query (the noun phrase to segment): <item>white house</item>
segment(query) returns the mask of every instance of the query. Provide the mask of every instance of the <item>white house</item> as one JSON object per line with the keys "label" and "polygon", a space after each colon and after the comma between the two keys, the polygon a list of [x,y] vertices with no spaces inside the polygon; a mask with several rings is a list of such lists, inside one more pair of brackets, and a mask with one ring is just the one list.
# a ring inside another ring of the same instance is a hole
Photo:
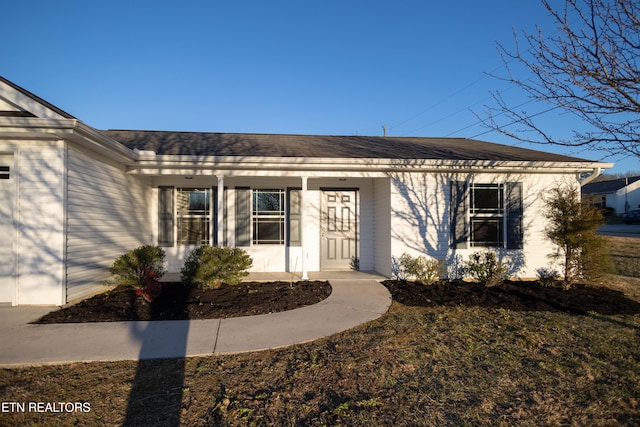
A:
{"label": "white house", "polygon": [[406,252],[456,261],[484,247],[498,248],[516,276],[534,277],[536,268],[547,265],[552,247],[543,237],[542,194],[560,181],[579,185],[578,174],[594,173],[610,165],[570,157],[467,139],[343,136],[278,135],[128,131],[98,131],[7,80],[0,78],[0,262],[0,303],[60,305],[95,292],[109,275],[108,268],[117,256],[142,244],[159,244],[167,251],[169,271],[179,272],[186,253],[201,244],[244,247],[254,259],[254,271],[280,272],[294,271],[306,277],[309,272],[355,268],[392,276],[395,259]]}
{"label": "white house", "polygon": [[582,196],[595,206],[611,208],[616,214],[621,215],[631,210],[640,208],[640,176],[629,177],[589,183],[582,187]]}

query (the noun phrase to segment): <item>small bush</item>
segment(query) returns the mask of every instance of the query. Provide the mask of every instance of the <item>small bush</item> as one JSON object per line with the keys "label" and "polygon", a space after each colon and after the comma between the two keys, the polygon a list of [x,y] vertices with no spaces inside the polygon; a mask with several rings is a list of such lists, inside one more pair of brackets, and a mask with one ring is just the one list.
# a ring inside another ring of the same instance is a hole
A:
{"label": "small bush", "polygon": [[560,278],[560,273],[556,269],[544,267],[536,269],[536,273],[538,280],[539,284],[545,287],[549,287],[554,285]]}
{"label": "small bush", "polygon": [[122,255],[116,259],[110,269],[111,273],[116,276],[116,280],[119,284],[129,286],[136,288],[136,293],[149,302],[153,301],[160,293],[161,287],[159,280],[164,274],[166,270],[164,266],[165,257],[165,253],[163,249],[157,246],[149,245],[145,245],[132,250]]}
{"label": "small bush", "polygon": [[440,260],[423,256],[419,256],[415,258],[405,252],[399,259],[400,267],[406,277],[411,277],[415,278],[416,282],[421,284],[432,285],[443,279],[446,273],[445,263],[444,260]]}
{"label": "small bush", "polygon": [[499,284],[506,279],[508,268],[504,262],[500,261],[497,255],[494,251],[479,251],[471,254],[468,260],[464,262],[464,269],[465,275],[469,276],[471,279],[488,287],[495,286]]}
{"label": "small bush", "polygon": [[252,259],[243,249],[237,248],[222,247],[202,246],[192,251],[187,257],[181,272],[181,280],[186,284],[193,286],[199,286],[205,289],[214,288],[219,288],[223,283],[234,284],[238,284],[242,278],[249,274],[247,270],[252,266]]}

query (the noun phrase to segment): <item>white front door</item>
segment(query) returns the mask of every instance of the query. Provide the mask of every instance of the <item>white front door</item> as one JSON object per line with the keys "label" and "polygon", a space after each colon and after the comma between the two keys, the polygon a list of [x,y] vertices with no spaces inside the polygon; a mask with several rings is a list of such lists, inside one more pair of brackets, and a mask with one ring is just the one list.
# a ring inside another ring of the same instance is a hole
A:
{"label": "white front door", "polygon": [[13,154],[0,154],[0,303],[14,303],[14,297],[15,275],[14,276],[15,262],[14,249],[16,232],[14,226],[14,185]]}
{"label": "white front door", "polygon": [[356,268],[358,261],[358,229],[359,225],[358,216],[358,190],[322,190],[321,249],[321,270],[348,270]]}

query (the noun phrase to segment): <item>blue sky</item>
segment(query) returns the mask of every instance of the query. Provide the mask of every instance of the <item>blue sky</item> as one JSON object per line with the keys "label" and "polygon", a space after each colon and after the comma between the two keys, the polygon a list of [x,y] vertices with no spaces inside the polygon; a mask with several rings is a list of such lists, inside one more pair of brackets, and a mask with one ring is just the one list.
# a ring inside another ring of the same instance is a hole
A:
{"label": "blue sky", "polygon": [[[385,124],[389,135],[466,137],[508,144],[516,142],[482,127],[472,111],[481,114],[490,100],[488,91],[501,91],[517,100],[517,95],[502,82],[485,74],[504,71],[495,41],[513,47],[513,29],[533,31],[537,25],[552,32],[553,28],[540,2],[504,0],[443,2],[422,0],[392,1],[371,0],[201,1],[36,1],[3,4],[1,75],[98,129],[120,129],[354,135],[381,135]],[[545,119],[551,134],[560,138],[579,125],[554,112]],[[594,160],[617,161],[598,152],[584,152],[539,145],[530,147]],[[640,170],[638,159],[622,160],[613,171]]]}

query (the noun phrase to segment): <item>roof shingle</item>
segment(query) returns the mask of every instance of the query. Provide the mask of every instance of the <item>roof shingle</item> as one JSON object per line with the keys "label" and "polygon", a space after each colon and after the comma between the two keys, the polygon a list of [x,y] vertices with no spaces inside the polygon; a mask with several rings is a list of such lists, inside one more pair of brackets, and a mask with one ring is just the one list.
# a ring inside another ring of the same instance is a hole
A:
{"label": "roof shingle", "polygon": [[158,155],[219,156],[330,158],[424,159],[437,160],[467,160],[582,162],[586,160],[562,155],[475,140],[458,138],[392,137],[268,134],[211,133],[123,130],[108,130],[103,133],[132,149],[153,151]]}

